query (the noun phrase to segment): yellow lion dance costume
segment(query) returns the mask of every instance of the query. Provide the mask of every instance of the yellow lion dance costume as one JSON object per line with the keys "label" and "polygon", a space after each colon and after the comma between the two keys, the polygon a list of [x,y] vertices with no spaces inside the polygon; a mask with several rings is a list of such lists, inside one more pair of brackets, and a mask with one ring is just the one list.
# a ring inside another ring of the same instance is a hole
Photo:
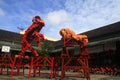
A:
{"label": "yellow lion dance costume", "polygon": [[72,30],[68,28],[62,28],[60,31],[60,36],[61,34],[62,38],[69,39],[74,39],[76,41],[82,43],[80,44],[81,48],[87,45],[88,41],[88,39],[87,35],[78,35]]}

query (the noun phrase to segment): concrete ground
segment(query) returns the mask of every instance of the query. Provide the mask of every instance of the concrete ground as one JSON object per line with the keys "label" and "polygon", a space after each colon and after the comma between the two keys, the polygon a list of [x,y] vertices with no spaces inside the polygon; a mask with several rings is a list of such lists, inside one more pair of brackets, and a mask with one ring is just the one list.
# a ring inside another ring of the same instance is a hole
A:
{"label": "concrete ground", "polygon": [[[10,79],[9,75],[0,75],[0,80],[50,80],[50,78],[48,77],[40,77],[42,76],[32,77],[28,78],[24,76],[14,76],[11,78]],[[92,80],[120,80],[120,77],[117,77],[105,75],[97,75],[93,74],[95,75],[90,75],[91,79]],[[88,80],[84,78],[82,78],[70,77],[66,77],[62,80]],[[54,79],[56,78],[51,79],[54,80],[61,80],[58,78]]]}
{"label": "concrete ground", "polygon": [[[30,78],[27,77],[28,76],[28,72],[26,71],[25,75],[20,74],[19,76],[18,75],[13,75],[13,77],[11,78],[10,75],[7,75],[7,74],[2,74],[2,75],[0,75],[0,80],[51,80],[49,74],[41,74],[40,76],[39,75],[36,75],[36,77],[33,77],[33,75],[32,74]],[[90,74],[90,80],[120,80],[120,76],[109,76],[110,75]],[[81,78],[81,77],[66,77],[63,80],[87,80],[86,78]],[[52,80],[60,80],[60,77],[57,77],[57,78],[52,78]],[[71,72],[72,73],[72,72]],[[71,75],[72,75],[72,74]]]}

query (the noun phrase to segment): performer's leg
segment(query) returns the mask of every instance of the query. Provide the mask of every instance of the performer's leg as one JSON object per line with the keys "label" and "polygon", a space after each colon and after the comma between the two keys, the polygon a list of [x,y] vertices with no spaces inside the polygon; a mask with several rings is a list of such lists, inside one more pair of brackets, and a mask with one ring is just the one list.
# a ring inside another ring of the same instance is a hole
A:
{"label": "performer's leg", "polygon": [[22,49],[20,53],[18,54],[22,56],[25,52],[27,50],[27,46],[23,47],[22,48]]}
{"label": "performer's leg", "polygon": [[39,55],[35,49],[30,45],[32,44],[29,44],[28,47],[30,50],[34,55],[35,56],[39,56]]}
{"label": "performer's leg", "polygon": [[44,35],[39,33],[40,32],[34,32],[35,39],[39,47],[41,45],[40,42],[40,40],[45,40]]}
{"label": "performer's leg", "polygon": [[23,39],[22,42],[21,52],[18,54],[19,57],[23,56],[28,47],[28,43],[29,44],[27,40],[25,39]]}

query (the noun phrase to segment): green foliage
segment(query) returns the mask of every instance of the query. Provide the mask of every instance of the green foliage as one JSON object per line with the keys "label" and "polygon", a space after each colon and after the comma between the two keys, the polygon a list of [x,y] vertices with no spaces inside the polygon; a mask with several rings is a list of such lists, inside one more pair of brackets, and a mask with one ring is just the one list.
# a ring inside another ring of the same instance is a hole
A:
{"label": "green foliage", "polygon": [[39,52],[40,56],[49,56],[50,55],[52,50],[54,50],[54,46],[52,45],[53,44],[47,41],[44,42],[42,42],[40,47],[39,48]]}

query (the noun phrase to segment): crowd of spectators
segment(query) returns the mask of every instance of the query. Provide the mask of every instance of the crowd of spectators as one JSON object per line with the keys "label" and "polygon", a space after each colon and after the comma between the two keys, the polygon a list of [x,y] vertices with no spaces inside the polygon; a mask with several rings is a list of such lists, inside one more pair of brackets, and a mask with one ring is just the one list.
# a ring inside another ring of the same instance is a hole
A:
{"label": "crowd of spectators", "polygon": [[90,73],[95,74],[100,74],[107,75],[116,76],[120,76],[120,67],[119,66],[109,67],[111,66],[107,66],[103,67],[90,67]]}

